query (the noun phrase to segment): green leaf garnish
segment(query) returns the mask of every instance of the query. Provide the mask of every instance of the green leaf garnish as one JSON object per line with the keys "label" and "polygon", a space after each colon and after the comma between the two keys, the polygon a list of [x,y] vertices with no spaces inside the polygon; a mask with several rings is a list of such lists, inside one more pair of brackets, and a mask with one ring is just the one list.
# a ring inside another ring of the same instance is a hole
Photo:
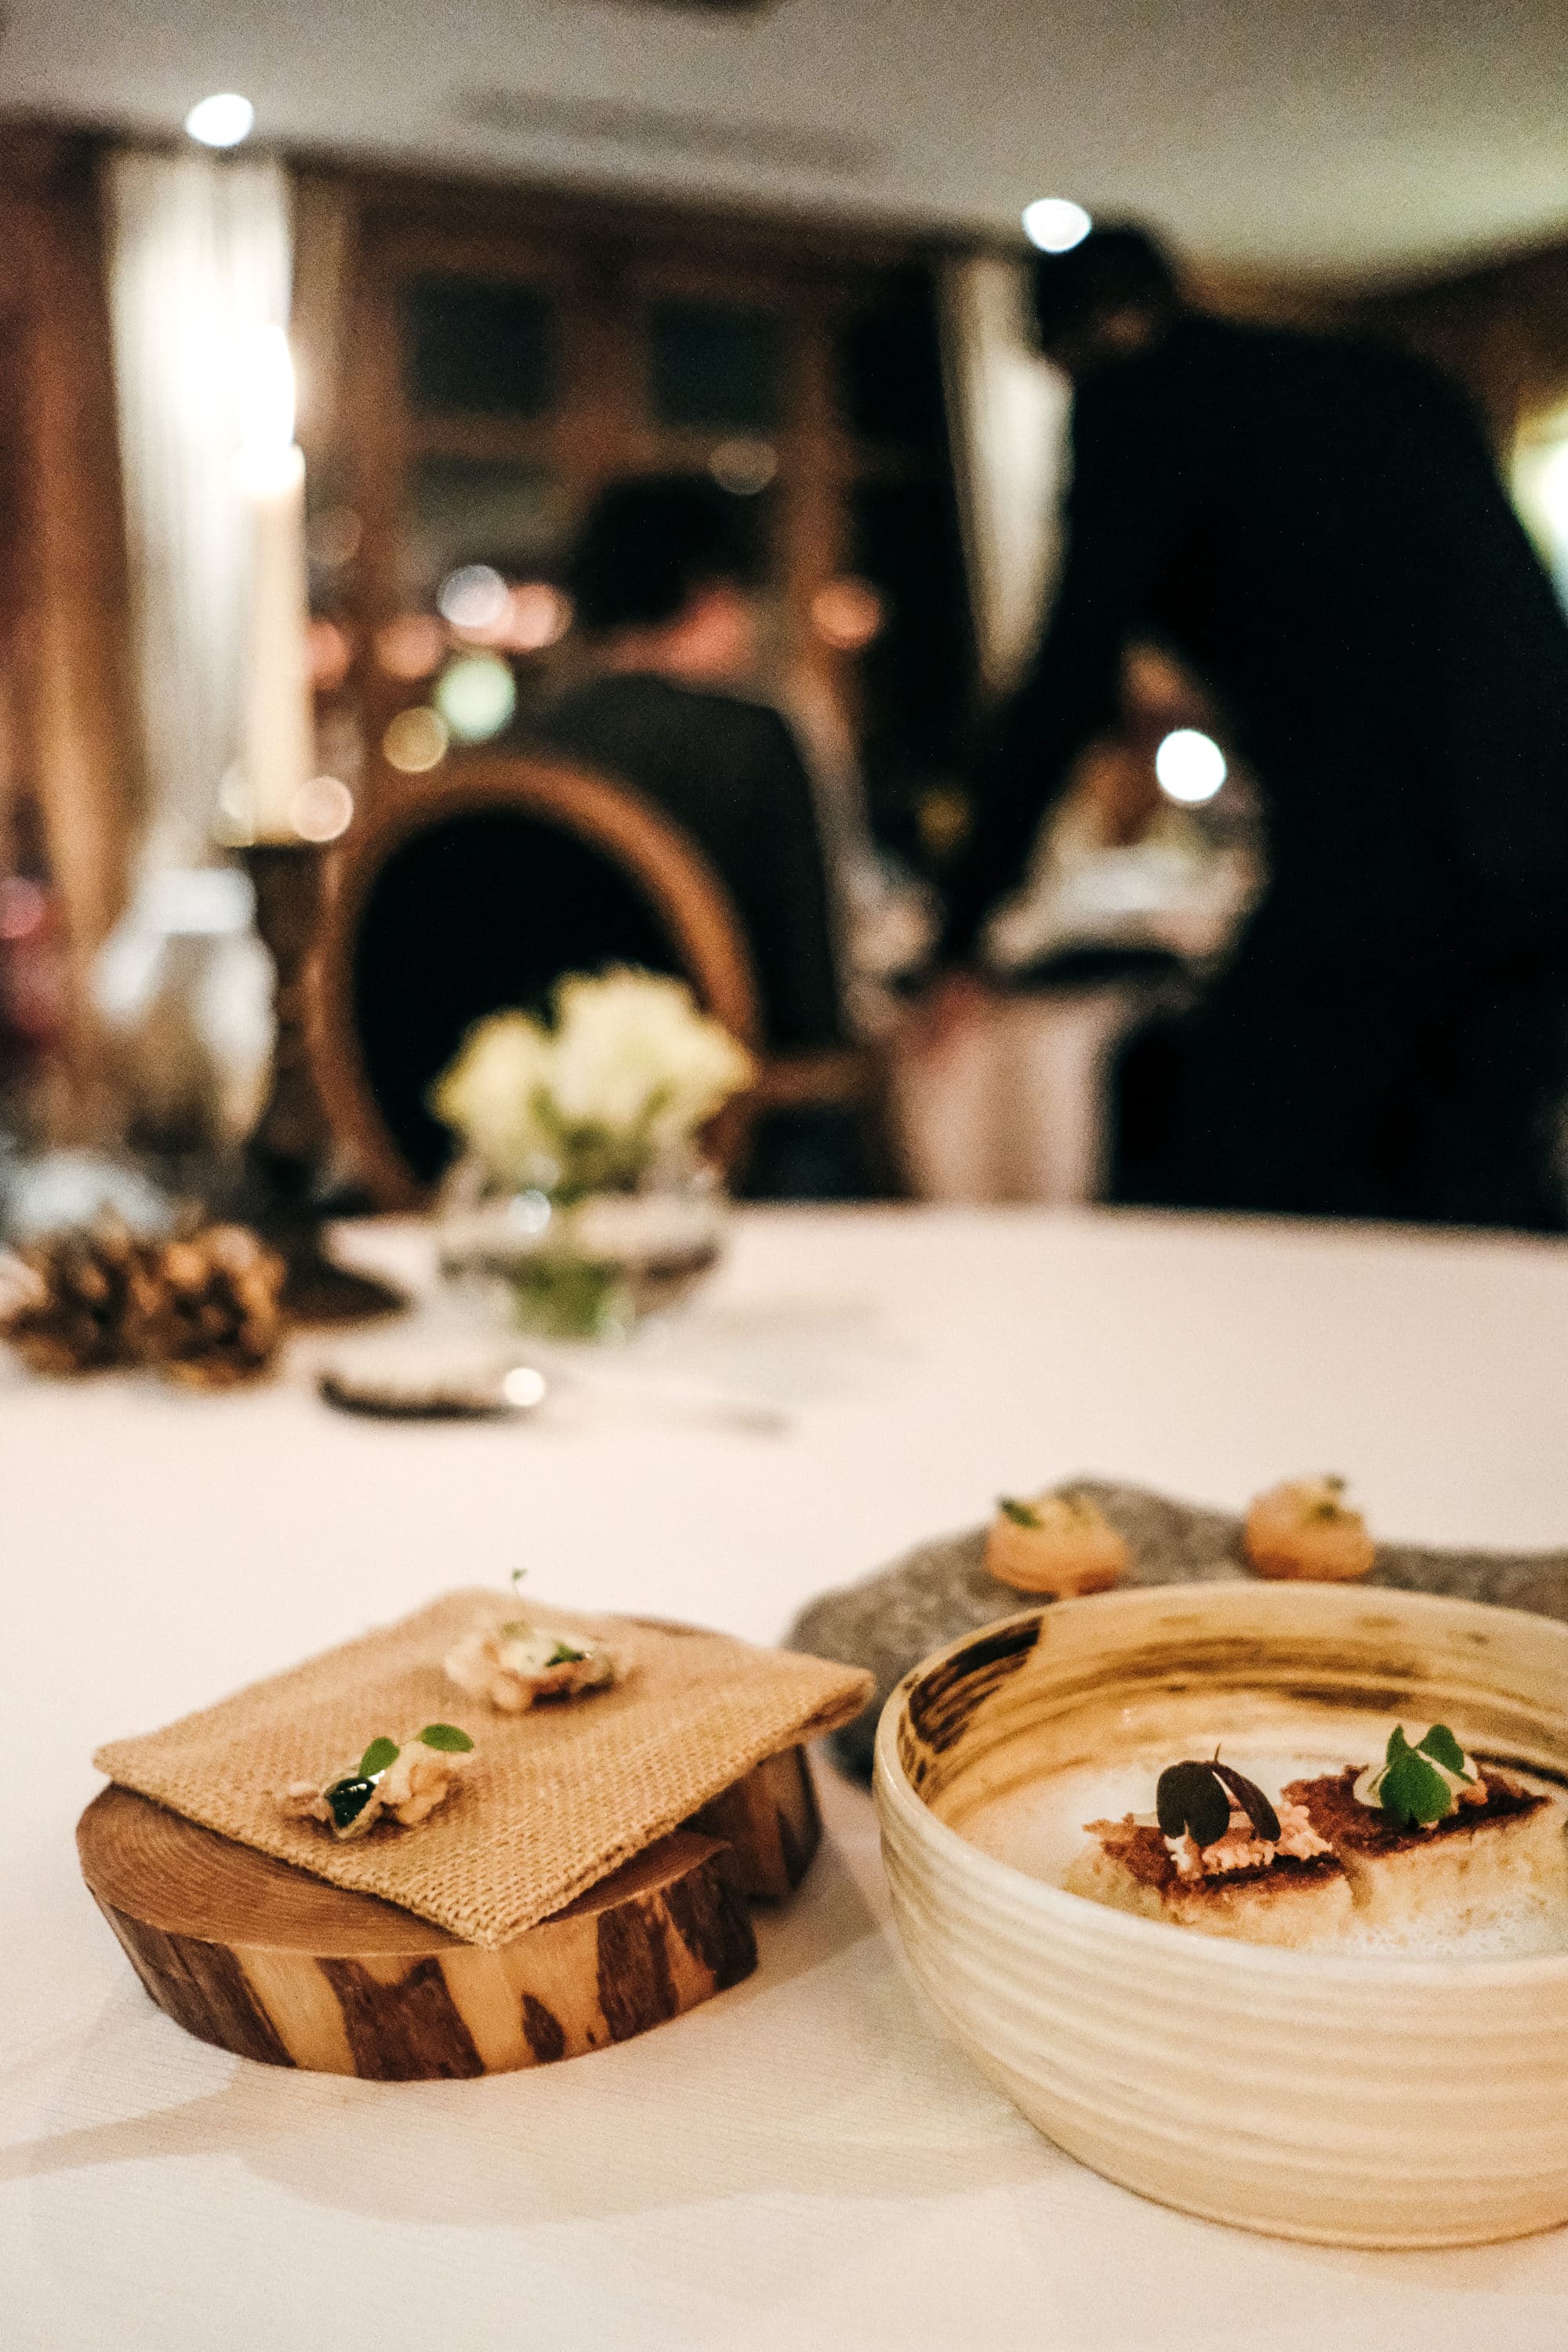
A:
{"label": "green leaf garnish", "polygon": [[372,1780],[385,1771],[397,1759],[400,1750],[397,1743],[384,1736],[374,1740],[365,1750],[359,1766],[359,1777],[365,1780]]}
{"label": "green leaf garnish", "polygon": [[1326,1499],[1316,1506],[1311,1516],[1322,1520],[1334,1520],[1346,1514],[1342,1501],[1348,1483],[1342,1475],[1326,1474],[1319,1482],[1328,1492]]}
{"label": "green leaf garnish", "polygon": [[1003,1496],[998,1498],[1000,1509],[1004,1516],[1015,1524],[1030,1529],[1038,1529],[1042,1523],[1037,1510],[1026,1503],[1010,1497]]}
{"label": "green leaf garnish", "polygon": [[470,1751],[474,1746],[472,1738],[459,1727],[439,1722],[426,1727],[418,1735],[419,1742],[435,1750],[455,1753]]}
{"label": "green leaf garnish", "polygon": [[584,1662],[587,1653],[573,1647],[563,1642],[558,1641],[546,1662],[546,1669],[563,1664]]}
{"label": "green leaf garnish", "polygon": [[1447,1726],[1436,1724],[1415,1745],[1416,1751],[1467,1780],[1473,1780],[1475,1775],[1468,1765],[1461,1746]]}
{"label": "green leaf garnish", "polygon": [[510,1571],[510,1580],[514,1591],[521,1587],[521,1582],[526,1579],[528,1571],[525,1567],[519,1567]]}
{"label": "green leaf garnish", "polygon": [[1430,1826],[1454,1811],[1457,1801],[1434,1764],[1410,1746],[1401,1727],[1395,1726],[1388,1742],[1386,1765],[1378,1790],[1378,1802],[1382,1810],[1405,1825]]}

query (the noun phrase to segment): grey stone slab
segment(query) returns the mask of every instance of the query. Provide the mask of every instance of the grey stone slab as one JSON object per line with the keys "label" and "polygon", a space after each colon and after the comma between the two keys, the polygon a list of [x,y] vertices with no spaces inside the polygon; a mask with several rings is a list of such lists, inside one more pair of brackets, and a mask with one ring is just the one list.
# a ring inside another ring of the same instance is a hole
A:
{"label": "grey stone slab", "polygon": [[[988,1575],[984,1566],[984,1529],[979,1527],[921,1545],[861,1583],[822,1595],[801,1612],[787,1636],[788,1646],[869,1670],[877,1683],[875,1698],[860,1717],[834,1737],[833,1748],[846,1771],[869,1777],[876,1725],[886,1698],[906,1672],[927,1655],[968,1632],[1031,1605],[1029,1599]],[[1086,1479],[1062,1482],[1095,1502],[1127,1541],[1132,1553],[1131,1585],[1245,1580],[1239,1517],[1184,1503],[1134,1486]],[[1369,1584],[1447,1595],[1521,1610],[1568,1622],[1568,1550],[1523,1554],[1432,1549],[1381,1542]]]}

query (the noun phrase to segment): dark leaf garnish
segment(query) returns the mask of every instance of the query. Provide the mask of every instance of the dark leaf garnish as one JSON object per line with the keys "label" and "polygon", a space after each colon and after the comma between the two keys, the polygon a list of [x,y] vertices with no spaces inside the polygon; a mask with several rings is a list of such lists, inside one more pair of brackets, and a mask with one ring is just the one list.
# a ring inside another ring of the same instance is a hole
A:
{"label": "dark leaf garnish", "polygon": [[1275,1808],[1261,1790],[1247,1778],[1216,1759],[1210,1768],[1225,1786],[1237,1804],[1246,1814],[1259,1838],[1271,1843],[1279,1841],[1281,1824]]}
{"label": "dark leaf garnish", "polygon": [[418,1735],[418,1742],[434,1750],[453,1753],[468,1752],[473,1748],[474,1743],[471,1738],[458,1727],[442,1723],[426,1726]]}
{"label": "dark leaf garnish", "polygon": [[1040,1528],[1041,1521],[1036,1509],[1027,1504],[1013,1498],[1004,1496],[999,1498],[999,1507],[1004,1516],[1016,1525],[1033,1529]]}
{"label": "dark leaf garnish", "polygon": [[586,1653],[558,1640],[546,1663],[547,1668],[565,1664],[584,1662]]}
{"label": "dark leaf garnish", "polygon": [[324,1793],[335,1827],[340,1831],[346,1830],[361,1814],[374,1794],[374,1781],[362,1776],[350,1776],[332,1784]]}
{"label": "dark leaf garnish", "polygon": [[373,1780],[385,1771],[396,1760],[400,1751],[397,1744],[388,1738],[382,1737],[374,1740],[365,1749],[359,1767],[359,1777],[367,1780]]}
{"label": "dark leaf garnish", "polygon": [[1189,1831],[1200,1849],[1216,1842],[1228,1829],[1231,1806],[1230,1796],[1211,1763],[1188,1760],[1166,1768],[1159,1776],[1156,1790],[1156,1811],[1161,1831],[1167,1838],[1177,1839]]}

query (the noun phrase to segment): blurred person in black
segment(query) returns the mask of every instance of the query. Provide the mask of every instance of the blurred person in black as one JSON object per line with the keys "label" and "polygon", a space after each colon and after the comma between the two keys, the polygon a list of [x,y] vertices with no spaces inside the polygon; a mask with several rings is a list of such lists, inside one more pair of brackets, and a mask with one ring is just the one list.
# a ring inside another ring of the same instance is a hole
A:
{"label": "blurred person in black", "polygon": [[[766,1046],[771,1053],[812,1052],[842,1043],[841,1007],[825,864],[810,781],[791,731],[778,711],[735,690],[756,666],[761,550],[744,502],[701,476],[624,478],[603,490],[586,516],[567,570],[566,585],[592,652],[592,675],[532,721],[533,738],[637,790],[684,829],[706,856],[731,895],[755,962]],[[834,1197],[860,1186],[852,1124],[835,1112],[775,1113],[759,1125],[748,1189],[788,1197]]]}
{"label": "blurred person in black", "polygon": [[[1041,348],[1073,377],[1072,466],[1062,579],[1035,661],[998,726],[968,856],[951,898],[945,961],[962,966],[990,908],[1017,883],[1036,832],[1083,744],[1114,720],[1121,652],[1132,635],[1163,640],[1213,688],[1261,790],[1270,883],[1226,967],[1190,1014],[1134,1039],[1121,1066],[1112,1192],[1119,1199],[1194,1206],[1557,1229],[1564,1220],[1552,1152],[1568,1048],[1568,630],[1462,393],[1416,359],[1368,344],[1237,325],[1191,308],[1163,250],[1142,231],[1121,226],[1034,266]],[[935,993],[927,1035],[952,1035],[977,985],[951,974]]]}

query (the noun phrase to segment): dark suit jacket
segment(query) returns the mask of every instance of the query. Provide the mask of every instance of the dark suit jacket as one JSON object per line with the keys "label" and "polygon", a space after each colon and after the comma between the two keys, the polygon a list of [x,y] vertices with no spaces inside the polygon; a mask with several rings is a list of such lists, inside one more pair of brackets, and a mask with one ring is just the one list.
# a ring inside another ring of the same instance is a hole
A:
{"label": "dark suit jacket", "polygon": [[999,733],[971,853],[952,897],[948,951],[966,953],[987,909],[1019,879],[1033,835],[1077,749],[1115,717],[1120,653],[1135,631],[1163,637],[1218,690],[1263,793],[1274,883],[1246,951],[1301,970],[1438,953],[1568,969],[1568,629],[1461,394],[1424,363],[1377,347],[1257,329],[1185,315],[1158,346],[1086,381],[1075,398],[1065,572],[1038,653]]}
{"label": "dark suit jacket", "polygon": [[756,965],[767,1045],[776,1051],[826,1047],[840,1038],[840,1013],[825,870],[809,781],[788,728],[775,710],[729,695],[697,691],[652,675],[621,674],[597,678],[558,701],[534,726],[536,739],[642,793],[686,831],[708,859],[732,898]]}

